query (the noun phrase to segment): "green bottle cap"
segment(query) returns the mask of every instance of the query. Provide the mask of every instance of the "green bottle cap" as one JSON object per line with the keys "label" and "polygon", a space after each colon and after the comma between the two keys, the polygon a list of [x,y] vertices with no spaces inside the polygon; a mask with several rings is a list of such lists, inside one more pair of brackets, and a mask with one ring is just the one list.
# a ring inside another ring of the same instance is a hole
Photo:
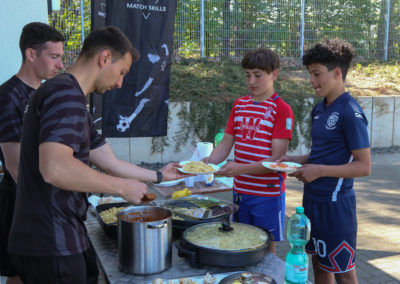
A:
{"label": "green bottle cap", "polygon": [[304,208],[300,206],[298,207],[296,207],[296,213],[299,214],[303,214],[304,212]]}

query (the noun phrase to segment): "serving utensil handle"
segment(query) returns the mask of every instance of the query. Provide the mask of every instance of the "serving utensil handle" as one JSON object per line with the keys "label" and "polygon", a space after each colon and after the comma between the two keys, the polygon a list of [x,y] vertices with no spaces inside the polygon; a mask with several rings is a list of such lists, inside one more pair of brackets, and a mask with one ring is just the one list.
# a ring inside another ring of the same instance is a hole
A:
{"label": "serving utensil handle", "polygon": [[153,225],[151,224],[147,224],[147,228],[152,229],[158,229],[167,227],[168,223],[168,221],[166,221],[162,224]]}

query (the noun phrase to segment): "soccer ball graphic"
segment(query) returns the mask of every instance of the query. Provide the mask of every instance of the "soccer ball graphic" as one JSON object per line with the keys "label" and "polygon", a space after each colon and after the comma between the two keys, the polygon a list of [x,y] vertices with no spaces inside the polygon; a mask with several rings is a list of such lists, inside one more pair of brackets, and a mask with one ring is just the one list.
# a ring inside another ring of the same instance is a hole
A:
{"label": "soccer ball graphic", "polygon": [[117,130],[120,132],[125,132],[130,126],[130,124],[129,117],[123,116],[120,115],[120,119],[118,124],[117,126]]}

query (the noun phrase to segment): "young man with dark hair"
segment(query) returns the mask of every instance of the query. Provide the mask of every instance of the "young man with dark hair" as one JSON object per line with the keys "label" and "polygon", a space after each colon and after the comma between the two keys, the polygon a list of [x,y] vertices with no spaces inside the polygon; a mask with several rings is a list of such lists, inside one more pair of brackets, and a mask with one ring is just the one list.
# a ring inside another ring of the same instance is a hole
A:
{"label": "young man with dark hair", "polygon": [[[132,62],[137,60],[139,55],[125,35],[116,27],[107,27],[93,31],[88,36],[83,45],[82,51],[76,62],[63,74],[45,82],[31,98],[26,115],[21,146],[20,178],[18,184],[13,223],[11,228],[8,248],[17,271],[24,283],[97,283],[98,273],[95,255],[88,238],[84,222],[88,206],[86,192],[116,194],[137,205],[145,195],[147,187],[142,181],[158,182],[182,178],[173,163],[167,165],[159,171],[148,170],[116,158],[110,147],[101,135],[96,131],[91,117],[86,107],[86,95],[92,92],[103,93],[114,88],[121,88],[124,76],[129,72]],[[90,168],[89,162],[106,172],[105,174]]]}
{"label": "young man with dark hair", "polygon": [[234,145],[234,162],[229,162],[221,168],[218,174],[234,177],[234,201],[239,204],[238,216],[239,222],[255,225],[268,229],[274,237],[274,242],[271,242],[270,251],[275,253],[276,241],[282,241],[285,212],[285,187],[284,183],[285,175],[269,170],[262,165],[262,161],[275,161],[286,153],[292,134],[294,119],[291,107],[278,96],[274,89],[274,83],[278,75],[280,62],[278,55],[269,49],[261,48],[247,52],[242,61],[242,66],[245,71],[247,85],[250,91],[250,95],[238,98],[235,102],[228,120],[223,139],[210,156],[204,159],[205,162],[217,164],[225,160]]}
{"label": "young man with dark hair", "polygon": [[46,24],[37,22],[33,22],[25,25],[20,36],[20,40],[19,44],[23,60],[18,73],[0,86],[0,156],[4,169],[4,176],[0,184],[0,271],[2,276],[8,276],[6,284],[15,283],[21,283],[11,263],[7,250],[8,236],[11,224],[13,214],[16,190],[16,183],[18,179],[18,173],[20,145],[24,112],[28,101],[31,96],[41,84],[42,80],[46,80],[56,76],[63,67],[62,61],[64,36],[54,28]]}
{"label": "young man with dark hair", "polygon": [[311,151],[308,155],[287,157],[283,159],[303,164],[304,166],[291,175],[304,182],[303,205],[305,209],[305,213],[311,221],[311,238],[306,247],[307,252],[312,254],[312,259],[316,283],[325,284],[334,283],[335,279],[339,283],[358,283],[355,267],[357,223],[355,193],[353,187],[353,178],[370,175],[371,163],[367,120],[359,104],[345,91],[344,82],[352,59],[354,55],[353,47],[347,42],[335,39],[324,41],[315,45],[304,54],[303,61],[310,75],[310,82],[317,96],[324,99],[312,110]]}

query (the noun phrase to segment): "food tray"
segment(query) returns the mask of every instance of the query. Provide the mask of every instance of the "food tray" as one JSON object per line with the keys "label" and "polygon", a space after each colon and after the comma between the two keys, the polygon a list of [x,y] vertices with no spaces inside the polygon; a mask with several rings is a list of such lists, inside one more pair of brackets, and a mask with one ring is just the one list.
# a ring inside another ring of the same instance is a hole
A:
{"label": "food tray", "polygon": [[100,215],[101,212],[109,209],[113,207],[127,207],[132,206],[132,204],[128,202],[121,202],[117,203],[107,203],[96,206],[96,217],[105,234],[110,237],[114,239],[117,239],[117,232],[118,228],[117,223],[109,224],[104,223],[104,222]]}
{"label": "food tray", "polygon": [[209,220],[211,221],[218,217],[226,216],[235,213],[238,209],[238,205],[211,197],[200,195],[191,195],[185,197],[167,201],[161,202],[160,206],[162,206],[171,209],[175,215],[184,219],[191,220],[195,220],[204,221]]}
{"label": "food tray", "polygon": [[[200,275],[202,276],[185,277],[172,279],[168,279],[164,280],[164,278],[162,284],[179,284],[183,282],[183,280],[191,280],[193,284],[204,284],[204,279],[205,275]],[[232,271],[234,272],[219,273],[215,274],[211,274],[211,276],[216,278],[213,284],[216,284],[226,277],[235,273],[244,272],[242,271]],[[152,284],[155,282],[148,282],[145,284]]]}

